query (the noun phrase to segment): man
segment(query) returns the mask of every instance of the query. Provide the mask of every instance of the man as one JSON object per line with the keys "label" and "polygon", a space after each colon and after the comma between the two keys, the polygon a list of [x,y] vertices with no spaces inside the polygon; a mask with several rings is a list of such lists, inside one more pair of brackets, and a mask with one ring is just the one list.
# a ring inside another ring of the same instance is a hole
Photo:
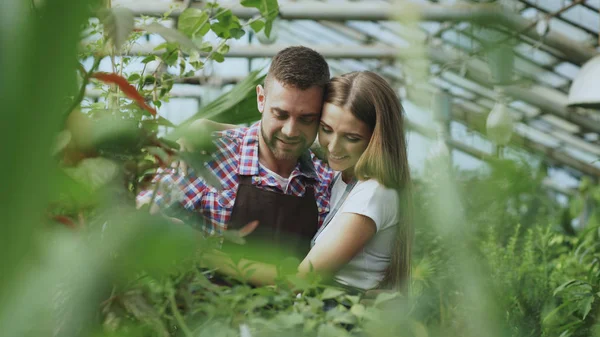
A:
{"label": "man", "polygon": [[[184,208],[202,214],[206,220],[203,228],[208,234],[220,233],[228,229],[236,229],[253,221],[259,221],[258,229],[246,238],[270,242],[278,248],[297,254],[305,254],[309,248],[309,241],[323,221],[329,207],[329,187],[333,173],[308,150],[315,139],[318,129],[325,85],[329,80],[330,75],[327,63],[321,55],[311,49],[299,46],[287,48],[279,52],[273,59],[263,86],[257,85],[257,107],[262,115],[261,120],[248,128],[239,128],[220,132],[214,142],[217,149],[205,166],[218,180],[221,186],[211,186],[205,178],[189,174],[181,177],[173,172],[165,175],[157,175],[160,186],[176,186],[184,193],[179,201]],[[156,196],[157,204],[169,204],[175,202],[164,193]],[[138,199],[139,203],[149,202],[153,191],[142,192]]]}

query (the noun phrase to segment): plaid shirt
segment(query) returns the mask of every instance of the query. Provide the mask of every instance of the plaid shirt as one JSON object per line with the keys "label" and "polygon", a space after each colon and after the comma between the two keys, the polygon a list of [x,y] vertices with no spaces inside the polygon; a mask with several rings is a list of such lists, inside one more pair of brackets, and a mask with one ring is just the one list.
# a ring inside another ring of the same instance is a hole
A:
{"label": "plaid shirt", "polygon": [[[289,182],[287,186],[280,186],[276,179],[259,164],[259,157],[258,153],[260,121],[248,128],[239,128],[216,133],[217,137],[214,141],[217,149],[212,155],[212,159],[205,163],[205,168],[217,178],[222,186],[218,187],[209,185],[205,179],[196,175],[190,169],[187,176],[179,175],[175,169],[159,170],[153,182],[159,184],[160,188],[155,197],[155,202],[163,207],[178,202],[186,209],[201,214],[210,221],[205,223],[203,230],[209,234],[220,233],[226,229],[233,210],[239,184],[239,175],[245,175],[252,176],[252,184],[262,189],[300,197],[304,195],[308,186],[313,186],[319,215],[319,226],[322,224],[329,210],[330,186],[333,179],[333,171],[315,156],[312,152],[308,151],[302,156],[289,177]],[[143,203],[150,202],[153,193],[152,189],[138,194],[138,202]]]}

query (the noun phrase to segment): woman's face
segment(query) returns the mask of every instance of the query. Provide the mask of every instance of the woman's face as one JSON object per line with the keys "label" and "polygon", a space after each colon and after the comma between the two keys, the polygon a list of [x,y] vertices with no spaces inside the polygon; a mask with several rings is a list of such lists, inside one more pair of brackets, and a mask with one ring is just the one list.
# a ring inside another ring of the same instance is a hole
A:
{"label": "woman's face", "polygon": [[330,103],[325,103],[323,107],[319,130],[319,141],[321,146],[325,151],[328,159],[329,165],[332,169],[349,173],[353,173],[354,167],[362,154],[368,146],[372,133],[368,125],[356,118],[351,112]]}

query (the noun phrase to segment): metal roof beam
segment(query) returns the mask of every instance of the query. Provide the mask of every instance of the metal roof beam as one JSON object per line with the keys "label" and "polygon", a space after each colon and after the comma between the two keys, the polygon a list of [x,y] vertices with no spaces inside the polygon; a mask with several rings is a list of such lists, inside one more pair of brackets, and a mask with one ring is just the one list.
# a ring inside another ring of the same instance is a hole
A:
{"label": "metal roof beam", "polygon": [[[280,2],[279,14],[281,18],[290,20],[299,19],[340,21],[353,20],[366,20],[370,21],[385,20],[397,20],[400,14],[413,12],[423,21],[443,21],[458,22],[465,21],[476,22],[483,25],[500,24],[537,41],[542,39],[533,28],[536,22],[524,18],[517,13],[509,12],[498,6],[490,4],[464,4],[444,5],[440,4],[389,3],[351,2],[340,2],[330,3],[313,1],[293,2]],[[543,38],[544,44],[559,51],[576,64],[580,65],[597,55],[596,49],[583,45],[574,41],[564,34],[552,30]],[[138,15],[148,15],[161,16],[169,10],[169,4],[157,2],[145,2],[141,4],[126,4]],[[259,14],[256,9],[243,7],[236,3],[231,3],[232,12],[239,17],[246,18],[251,18]],[[171,11],[171,16],[176,16],[181,12],[183,7],[176,8]],[[201,7],[203,4],[191,3],[191,7]]]}
{"label": "metal roof beam", "polygon": [[[505,92],[512,97],[538,107],[545,113],[550,113],[582,127],[582,129],[600,133],[600,122],[587,116],[570,111],[567,107],[567,96],[560,91],[537,85],[531,85],[527,87],[517,86],[507,86]],[[401,48],[382,45],[357,46],[351,45],[315,45],[309,46],[327,58],[332,59],[394,59],[398,58],[408,60],[423,57],[421,53],[414,48]],[[287,46],[281,45],[251,45],[247,46],[232,46],[227,55],[229,57],[260,58],[270,58]],[[426,56],[434,63],[443,64],[460,64],[464,61],[459,52],[453,52],[429,46],[426,51]],[[486,69],[467,62],[467,70],[466,77],[483,85],[489,85],[490,77]],[[130,52],[132,56],[140,54],[161,53],[154,50],[155,45],[134,45]]]}

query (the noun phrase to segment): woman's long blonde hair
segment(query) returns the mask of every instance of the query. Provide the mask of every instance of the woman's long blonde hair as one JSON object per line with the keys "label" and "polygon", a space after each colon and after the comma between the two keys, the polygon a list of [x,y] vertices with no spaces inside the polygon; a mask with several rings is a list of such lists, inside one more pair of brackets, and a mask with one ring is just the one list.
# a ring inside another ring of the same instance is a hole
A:
{"label": "woman's long blonde hair", "polygon": [[346,74],[333,78],[326,87],[324,101],[349,111],[357,118],[369,126],[372,131],[372,136],[366,149],[359,159],[354,169],[355,175],[359,180],[375,179],[381,184],[397,191],[400,201],[400,216],[396,238],[393,248],[391,261],[380,287],[402,290],[408,290],[410,279],[412,241],[413,233],[413,213],[411,180],[407,156],[407,146],[404,131],[404,111],[397,95],[384,78],[370,71],[361,71]]}

